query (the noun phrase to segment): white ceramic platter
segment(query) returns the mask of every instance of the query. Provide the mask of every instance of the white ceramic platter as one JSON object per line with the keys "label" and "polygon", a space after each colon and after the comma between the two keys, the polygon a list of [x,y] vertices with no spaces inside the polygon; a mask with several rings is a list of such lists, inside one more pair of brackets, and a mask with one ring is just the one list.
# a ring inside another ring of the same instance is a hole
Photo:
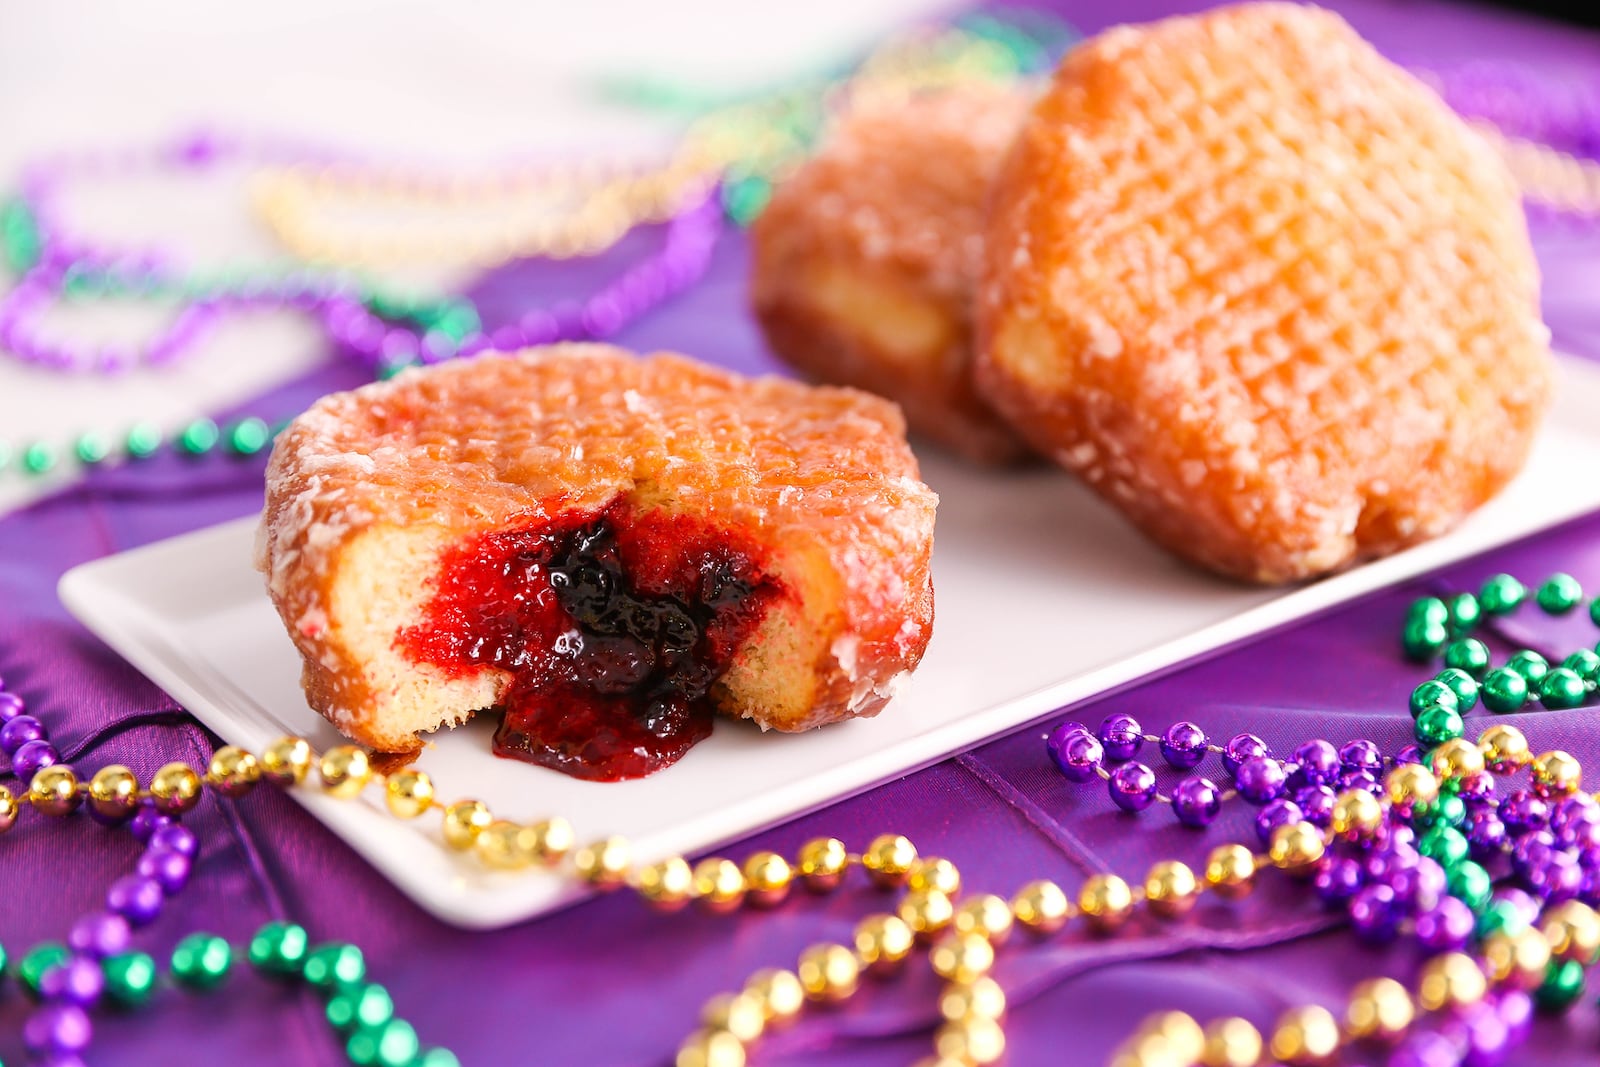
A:
{"label": "white ceramic platter", "polygon": [[[789,737],[726,721],[678,764],[645,780],[605,784],[584,782],[490,755],[491,718],[437,737],[420,759],[446,801],[475,796],[502,817],[529,820],[560,813],[574,822],[581,840],[616,833],[629,838],[642,862],[706,849],[924,764],[1072,702],[1339,602],[1600,507],[1600,369],[1565,360],[1558,401],[1526,470],[1508,490],[1450,536],[1339,576],[1289,591],[1243,588],[1190,571],[1147,544],[1109,510],[1065,476],[1044,469],[1003,475],[929,458],[924,476],[941,494],[935,560],[937,623],[926,658],[909,686],[880,716]],[[61,599],[86,625],[228,741],[255,749],[286,732],[307,736],[320,751],[340,738],[303,700],[295,652],[250,565],[254,519],[208,529],[80,566],[61,580]],[[461,927],[495,927],[538,915],[581,895],[571,880],[542,871],[494,872],[442,846],[435,817],[400,823],[382,810],[380,797],[341,802],[305,789],[295,794],[306,807],[427,910]]]}

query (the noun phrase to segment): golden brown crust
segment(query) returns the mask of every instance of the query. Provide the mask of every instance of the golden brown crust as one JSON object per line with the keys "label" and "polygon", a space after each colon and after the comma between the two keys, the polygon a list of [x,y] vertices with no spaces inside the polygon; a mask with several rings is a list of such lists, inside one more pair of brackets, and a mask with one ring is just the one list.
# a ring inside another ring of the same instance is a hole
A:
{"label": "golden brown crust", "polygon": [[1287,4],[1250,4],[1108,32],[1071,51],[1033,111],[997,179],[979,309],[979,386],[1035,445],[1078,474],[1160,543],[1199,564],[1249,580],[1276,582],[1316,575],[1441,533],[1497,492],[1523,464],[1550,389],[1551,362],[1537,304],[1537,272],[1514,184],[1496,156],[1424,86],[1380,56],[1333,13]]}
{"label": "golden brown crust", "polygon": [[977,83],[912,97],[857,104],[839,118],[820,150],[775,190],[771,201],[751,229],[753,251],[752,302],[772,349],[783,359],[817,380],[849,384],[900,402],[912,429],[967,457],[986,462],[1009,462],[1027,454],[1027,448],[975,392],[971,379],[973,293],[982,260],[983,207],[990,181],[1026,109],[1029,94],[1020,89]]}
{"label": "golden brown crust", "polygon": [[[850,663],[818,662],[817,689],[829,697],[806,721],[776,724],[788,729],[877,710],[894,677],[916,666],[931,631],[932,605],[929,565],[935,497],[920,480],[895,406],[852,390],[811,387],[777,378],[747,379],[667,353],[643,359],[604,345],[562,345],[417,371],[320,401],[281,434],[269,465],[259,564],[267,575],[269,592],[304,659],[307,700],[349,735],[381,749],[415,741],[371,715],[380,697],[330,632],[331,594],[344,551],[365,532],[391,528],[443,545],[472,534],[529,525],[570,509],[595,510],[620,495],[727,523],[781,553],[821,553],[838,573],[837,638],[852,640]],[[834,700],[842,683],[864,692],[853,702]]]}

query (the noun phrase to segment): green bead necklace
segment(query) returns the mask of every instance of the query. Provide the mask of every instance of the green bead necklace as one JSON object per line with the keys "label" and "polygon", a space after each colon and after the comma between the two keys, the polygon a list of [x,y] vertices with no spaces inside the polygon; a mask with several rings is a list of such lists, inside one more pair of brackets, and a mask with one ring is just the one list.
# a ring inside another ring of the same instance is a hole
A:
{"label": "green bead necklace", "polygon": [[45,441],[32,441],[16,452],[5,442],[0,440],[0,476],[10,472],[32,478],[41,477],[56,469],[63,462],[74,462],[85,470],[116,461],[139,461],[153,456],[169,443],[174,452],[193,459],[222,455],[240,460],[258,455],[269,446],[286,423],[271,424],[258,416],[246,416],[221,425],[208,418],[198,418],[178,428],[169,440],[157,425],[145,421],[136,424],[119,437],[96,430],[86,431],[64,445]]}
{"label": "green bead necklace", "polygon": [[[1484,619],[1511,614],[1531,597],[1528,588],[1510,574],[1497,574],[1486,581],[1477,594],[1461,593],[1448,598],[1428,596],[1411,603],[1402,632],[1402,648],[1408,657],[1424,663],[1442,654],[1444,668],[1435,678],[1414,688],[1409,701],[1419,744],[1430,747],[1464,735],[1463,716],[1481,699],[1487,710],[1499,714],[1517,712],[1535,699],[1547,710],[1568,710],[1581,706],[1600,686],[1600,645],[1576,651],[1554,666],[1541,654],[1528,648],[1515,651],[1500,667],[1494,667],[1488,645],[1470,634]],[[1584,600],[1583,588],[1573,576],[1560,572],[1547,579],[1532,592],[1532,600],[1549,615],[1558,616],[1573,612]],[[1589,616],[1600,626],[1600,596],[1589,601]]]}
{"label": "green bead necklace", "polygon": [[[101,960],[105,999],[109,1004],[132,1011],[151,1005],[163,985],[202,994],[222,986],[232,973],[236,959],[243,958],[261,975],[286,981],[303,981],[324,999],[324,1018],[343,1037],[346,1056],[357,1067],[460,1067],[456,1055],[442,1047],[423,1048],[412,1024],[396,1015],[392,998],[382,985],[369,981],[364,957],[359,947],[343,941],[311,946],[304,927],[276,920],[263,925],[241,950],[215,934],[201,932],[188,935],[173,948],[164,984],[157,960],[143,951],[126,951]],[[69,958],[68,948],[59,942],[42,942],[21,955],[12,972],[28,997],[38,999],[43,975]],[[0,980],[7,974],[7,955],[0,946]]]}

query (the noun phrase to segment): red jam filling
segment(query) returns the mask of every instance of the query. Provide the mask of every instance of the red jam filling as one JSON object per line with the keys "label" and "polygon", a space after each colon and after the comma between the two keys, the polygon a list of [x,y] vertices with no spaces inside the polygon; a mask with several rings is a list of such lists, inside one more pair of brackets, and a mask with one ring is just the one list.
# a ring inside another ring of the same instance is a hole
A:
{"label": "red jam filling", "polygon": [[618,502],[597,513],[564,515],[541,527],[482,535],[447,550],[422,622],[401,632],[396,642],[414,661],[430,663],[457,677],[489,665],[512,673],[493,750],[502,756],[530,761],[579,778],[607,781],[641,777],[674,762],[711,732],[713,711],[708,693],[783,587],[764,572],[762,550],[753,542],[694,517],[635,511]]}

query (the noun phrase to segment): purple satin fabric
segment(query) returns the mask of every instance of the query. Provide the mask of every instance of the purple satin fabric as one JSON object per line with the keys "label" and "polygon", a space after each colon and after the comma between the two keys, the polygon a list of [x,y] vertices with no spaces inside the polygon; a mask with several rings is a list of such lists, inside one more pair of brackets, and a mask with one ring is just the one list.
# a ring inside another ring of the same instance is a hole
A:
{"label": "purple satin fabric", "polygon": [[[665,1064],[705,1002],[764,966],[787,966],[816,940],[848,940],[854,921],[893,899],[859,887],[824,898],[804,896],[763,914],[658,916],[623,894],[497,933],[463,933],[427,917],[289,799],[263,788],[238,805],[205,801],[191,820],[204,845],[191,886],[135,943],[162,957],[182,935],[203,928],[240,941],[269,917],[301,921],[314,937],[355,940],[424,1041],[454,1048],[464,1064]],[[255,511],[260,501],[261,461],[193,463],[169,456],[104,472],[0,522],[0,676],[46,721],[65,754],[88,768],[124,761],[144,776],[169,759],[204,760],[213,741],[173,703],[70,620],[53,596],[58,575],[79,562]],[[1410,978],[1415,952],[1361,947],[1301,890],[1267,875],[1259,892],[1240,905],[1205,904],[1190,920],[1098,941],[1074,932],[1037,946],[1003,951],[995,974],[1008,991],[1010,1065],[1096,1064],[1150,1010],[1178,1007],[1202,1018],[1239,1013],[1264,1026],[1292,1002],[1340,1003],[1354,980],[1379,972]],[[1070,786],[1050,767],[1040,736],[1062,714],[719,851],[739,858],[760,847],[791,854],[807,837],[832,833],[855,847],[890,829],[959,864],[970,890],[1009,893],[1028,878],[1051,877],[1073,890],[1094,870],[1138,878],[1153,860],[1176,856],[1197,865],[1215,842],[1252,839],[1251,810],[1233,804],[1209,832],[1183,831],[1163,809],[1137,817],[1117,814],[1100,786]],[[1070,710],[1091,724],[1113,710],[1132,712],[1154,731],[1181,717],[1198,721],[1216,739],[1250,729],[1282,752],[1303,739],[1370,737],[1391,752],[1410,740],[1405,696],[1423,674],[1398,656],[1395,636],[1404,605],[1421,590],[1471,588],[1498,569],[1533,580],[1561,568],[1600,588],[1600,514],[1395,588]],[[312,994],[238,970],[228,987],[210,994],[165,993],[148,1013],[100,1016],[90,1062],[107,1067],[164,1062],[335,1065],[345,1062]],[[77,820],[27,819],[0,842],[0,942],[15,954],[42,938],[58,938],[137,857],[131,837]],[[1461,5],[1365,1],[1334,5],[1389,54],[1441,64],[1486,59],[1528,63],[1552,79],[1580,76],[1600,64],[1600,36]],[[816,1012],[758,1045],[755,1063],[905,1064],[929,1053],[936,986],[924,962],[898,980],[869,988],[840,1010]],[[775,369],[744,309],[745,246],[735,235],[722,245],[706,282],[616,339],[638,349],[671,347],[750,372]],[[1539,217],[1534,234],[1546,276],[1546,315],[1563,349],[1600,359],[1600,244],[1593,230]],[[477,294],[491,323],[589,286],[616,268],[611,257],[594,263],[517,265],[483,281]],[[1540,1022],[1517,1064],[1596,1062],[1600,1020],[1589,997],[1561,1022]],[[1596,710],[1511,715],[1539,748],[1561,747],[1600,767]],[[1202,6],[1149,0],[1082,0],[1056,9],[1083,31]],[[289,415],[322,393],[363,380],[354,367],[334,364],[249,405],[252,412]],[[1570,649],[1595,642],[1588,619],[1532,619],[1501,638]],[[22,998],[0,990],[0,1062],[21,1063]],[[658,236],[639,233],[617,256],[635,255]],[[1487,723],[1481,707],[1468,718],[1472,731]]]}

